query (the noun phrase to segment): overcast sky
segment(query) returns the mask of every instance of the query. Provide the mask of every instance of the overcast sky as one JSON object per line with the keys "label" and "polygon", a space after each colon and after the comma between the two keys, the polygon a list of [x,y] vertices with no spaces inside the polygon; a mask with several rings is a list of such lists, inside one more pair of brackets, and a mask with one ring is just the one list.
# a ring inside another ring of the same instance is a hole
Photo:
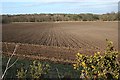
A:
{"label": "overcast sky", "polygon": [[2,14],[26,14],[39,13],[37,14],[42,13],[71,13],[75,14],[84,13],[88,13],[101,14],[111,12],[113,11],[116,12],[118,11],[118,4],[119,0],[110,0],[112,1],[108,0],[36,0],[36,3],[35,0],[2,0],[1,13]]}

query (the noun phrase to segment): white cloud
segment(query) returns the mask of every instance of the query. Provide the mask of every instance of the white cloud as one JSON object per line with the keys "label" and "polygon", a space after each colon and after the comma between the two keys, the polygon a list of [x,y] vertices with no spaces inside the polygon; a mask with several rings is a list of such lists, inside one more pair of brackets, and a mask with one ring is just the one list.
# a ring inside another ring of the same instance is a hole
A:
{"label": "white cloud", "polygon": [[3,2],[38,2],[45,3],[58,2],[119,2],[119,0],[110,0],[112,1],[108,0],[35,0],[37,1],[33,0],[0,0]]}

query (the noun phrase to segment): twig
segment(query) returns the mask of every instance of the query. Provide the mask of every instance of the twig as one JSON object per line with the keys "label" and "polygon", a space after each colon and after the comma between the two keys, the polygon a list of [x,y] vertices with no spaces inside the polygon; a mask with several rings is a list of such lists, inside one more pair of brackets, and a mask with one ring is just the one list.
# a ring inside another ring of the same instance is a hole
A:
{"label": "twig", "polygon": [[56,68],[57,73],[60,80],[61,80],[58,69]]}
{"label": "twig", "polygon": [[12,54],[8,60],[6,66],[4,73],[2,75],[1,80],[3,79],[8,69],[12,67],[17,61],[19,59],[17,59],[9,66],[11,60],[17,49],[18,45],[16,45],[14,50]]}
{"label": "twig", "polygon": [[18,57],[8,68],[8,69],[12,67],[18,60]]}

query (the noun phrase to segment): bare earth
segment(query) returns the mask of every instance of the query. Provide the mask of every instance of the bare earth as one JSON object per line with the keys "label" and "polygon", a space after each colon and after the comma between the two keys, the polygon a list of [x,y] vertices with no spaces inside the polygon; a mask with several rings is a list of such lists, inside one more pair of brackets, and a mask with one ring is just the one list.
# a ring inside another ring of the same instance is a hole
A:
{"label": "bare earth", "polygon": [[44,23],[20,23],[4,24],[2,28],[3,28],[2,32],[3,38],[2,38],[4,43],[3,44],[3,50],[5,54],[7,50],[6,46],[6,44],[8,48],[8,52],[10,52],[11,53],[14,48],[16,42],[17,43],[21,43],[18,45],[20,45],[16,53],[18,55],[16,56],[21,56],[25,57],[30,56],[27,58],[39,59],[43,60],[43,58],[49,60],[51,60],[53,57],[53,61],[56,60],[62,61],[69,60],[74,61],[75,57],[75,55],[77,52],[84,53],[90,55],[97,51],[104,51],[106,45],[106,41],[104,40],[108,39],[113,41],[116,49],[118,48],[118,22],[52,22],[48,22]]}

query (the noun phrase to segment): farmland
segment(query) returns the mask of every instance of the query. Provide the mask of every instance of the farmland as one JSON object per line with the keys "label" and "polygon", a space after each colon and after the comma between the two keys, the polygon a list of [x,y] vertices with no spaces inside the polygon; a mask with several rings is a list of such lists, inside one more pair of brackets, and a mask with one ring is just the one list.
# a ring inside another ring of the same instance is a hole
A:
{"label": "farmland", "polygon": [[[16,53],[16,56],[20,56],[34,59],[49,60],[53,61],[72,62],[72,61],[74,62],[76,52],[85,53],[89,55],[90,55],[97,51],[103,51],[105,48],[106,43],[105,40],[108,39],[112,40],[114,43],[116,50],[117,48],[117,35],[118,37],[117,30],[117,22],[44,22],[40,23],[19,23],[3,24],[2,29],[3,29],[2,32],[3,39],[2,37],[3,43],[3,52],[6,53],[8,49],[9,53],[9,54],[13,51],[15,44],[15,43],[19,43],[19,45],[18,49]],[[7,45],[7,49],[6,47]]]}

